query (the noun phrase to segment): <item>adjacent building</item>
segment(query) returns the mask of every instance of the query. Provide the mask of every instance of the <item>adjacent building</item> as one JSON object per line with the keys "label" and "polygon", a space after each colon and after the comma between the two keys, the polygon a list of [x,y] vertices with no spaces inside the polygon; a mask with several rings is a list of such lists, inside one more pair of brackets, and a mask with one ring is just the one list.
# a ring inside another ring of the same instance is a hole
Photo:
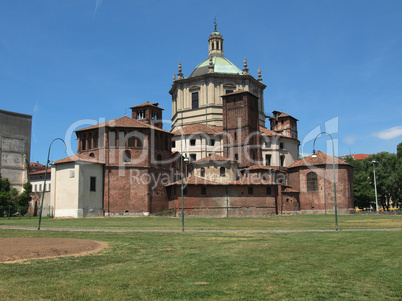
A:
{"label": "adjacent building", "polygon": [[12,186],[20,192],[23,190],[23,186],[28,180],[28,172],[30,159],[31,133],[32,117],[33,116],[19,113],[0,110],[0,172],[3,178],[8,178]]}

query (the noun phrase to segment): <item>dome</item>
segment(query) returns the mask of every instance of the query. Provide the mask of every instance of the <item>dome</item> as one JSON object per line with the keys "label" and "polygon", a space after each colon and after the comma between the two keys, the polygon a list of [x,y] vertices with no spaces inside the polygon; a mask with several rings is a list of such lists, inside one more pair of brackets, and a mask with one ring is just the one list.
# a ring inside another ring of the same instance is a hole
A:
{"label": "dome", "polygon": [[[214,55],[216,56],[212,56],[212,61],[214,68],[214,73],[233,74],[242,75],[243,73],[237,66],[223,56]],[[209,58],[208,58],[198,65],[192,72],[189,77],[194,77],[209,73],[208,72],[209,66]]]}

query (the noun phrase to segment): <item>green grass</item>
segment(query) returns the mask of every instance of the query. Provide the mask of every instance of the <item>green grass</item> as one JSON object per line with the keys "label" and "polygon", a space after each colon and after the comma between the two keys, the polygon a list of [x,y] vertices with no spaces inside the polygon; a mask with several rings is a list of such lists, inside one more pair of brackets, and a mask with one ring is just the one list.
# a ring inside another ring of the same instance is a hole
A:
{"label": "green grass", "polygon": [[[185,218],[185,229],[192,230],[300,230],[323,229],[334,229],[335,225],[335,220],[334,215],[296,215],[292,216],[277,216],[262,218]],[[160,229],[181,230],[181,218],[163,217],[105,217],[103,218],[67,219],[56,219],[42,218],[42,227],[82,228],[131,229]],[[339,229],[345,229],[402,228],[402,216],[398,215],[338,215]],[[38,218],[14,218],[10,219],[4,218],[0,218],[0,225],[38,227]]]}
{"label": "green grass", "polygon": [[[82,257],[70,257],[29,261],[24,263],[0,264],[0,295],[2,300],[221,300],[399,300],[402,296],[401,285],[401,252],[402,244],[401,231],[374,232],[278,233],[128,233],[78,232],[5,230],[1,228],[0,237],[53,237],[90,239],[107,242],[110,246],[99,253]],[[147,225],[149,219],[137,219]],[[250,227],[255,224],[247,221],[244,223]],[[126,223],[127,219],[112,219]],[[196,285],[199,281],[206,285]],[[198,225],[202,221],[193,221]],[[219,224],[222,220],[213,220]]]}

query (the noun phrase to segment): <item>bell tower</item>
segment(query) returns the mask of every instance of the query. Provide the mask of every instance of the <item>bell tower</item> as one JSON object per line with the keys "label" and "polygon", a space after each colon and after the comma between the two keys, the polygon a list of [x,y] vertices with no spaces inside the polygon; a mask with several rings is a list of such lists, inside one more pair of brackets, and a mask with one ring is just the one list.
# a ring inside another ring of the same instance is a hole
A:
{"label": "bell tower", "polygon": [[217,24],[215,20],[214,24],[215,28],[214,32],[211,33],[209,37],[209,57],[216,55],[224,56],[223,55],[223,38],[222,34],[217,31]]}

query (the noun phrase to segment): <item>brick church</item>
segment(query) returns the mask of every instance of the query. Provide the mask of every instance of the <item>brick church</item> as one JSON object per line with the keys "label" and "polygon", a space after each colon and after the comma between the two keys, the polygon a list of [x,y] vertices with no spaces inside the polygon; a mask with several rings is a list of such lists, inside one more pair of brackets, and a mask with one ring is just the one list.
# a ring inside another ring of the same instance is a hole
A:
{"label": "brick church", "polygon": [[[172,95],[172,121],[170,131],[163,130],[162,111],[158,103],[145,103],[131,107],[131,117],[126,116],[76,131],[78,142],[78,151],[75,155],[56,161],[52,168],[51,202],[54,207],[54,217],[74,217],[128,215],[146,215],[169,210],[177,216],[181,214],[183,200],[185,216],[225,217],[232,216],[265,216],[281,214],[334,212],[334,202],[332,157],[321,152],[300,160],[297,119],[283,112],[275,111],[268,117],[264,110],[264,88],[259,68],[257,79],[250,75],[245,57],[242,71],[224,56],[222,34],[218,32],[215,23],[215,30],[210,34],[208,42],[208,58],[199,64],[187,78],[183,75],[181,62],[177,75],[173,75],[172,89],[168,92]],[[338,212],[346,213],[353,211],[353,170],[351,166],[336,158]],[[265,126],[266,118],[269,123],[269,129]]]}

